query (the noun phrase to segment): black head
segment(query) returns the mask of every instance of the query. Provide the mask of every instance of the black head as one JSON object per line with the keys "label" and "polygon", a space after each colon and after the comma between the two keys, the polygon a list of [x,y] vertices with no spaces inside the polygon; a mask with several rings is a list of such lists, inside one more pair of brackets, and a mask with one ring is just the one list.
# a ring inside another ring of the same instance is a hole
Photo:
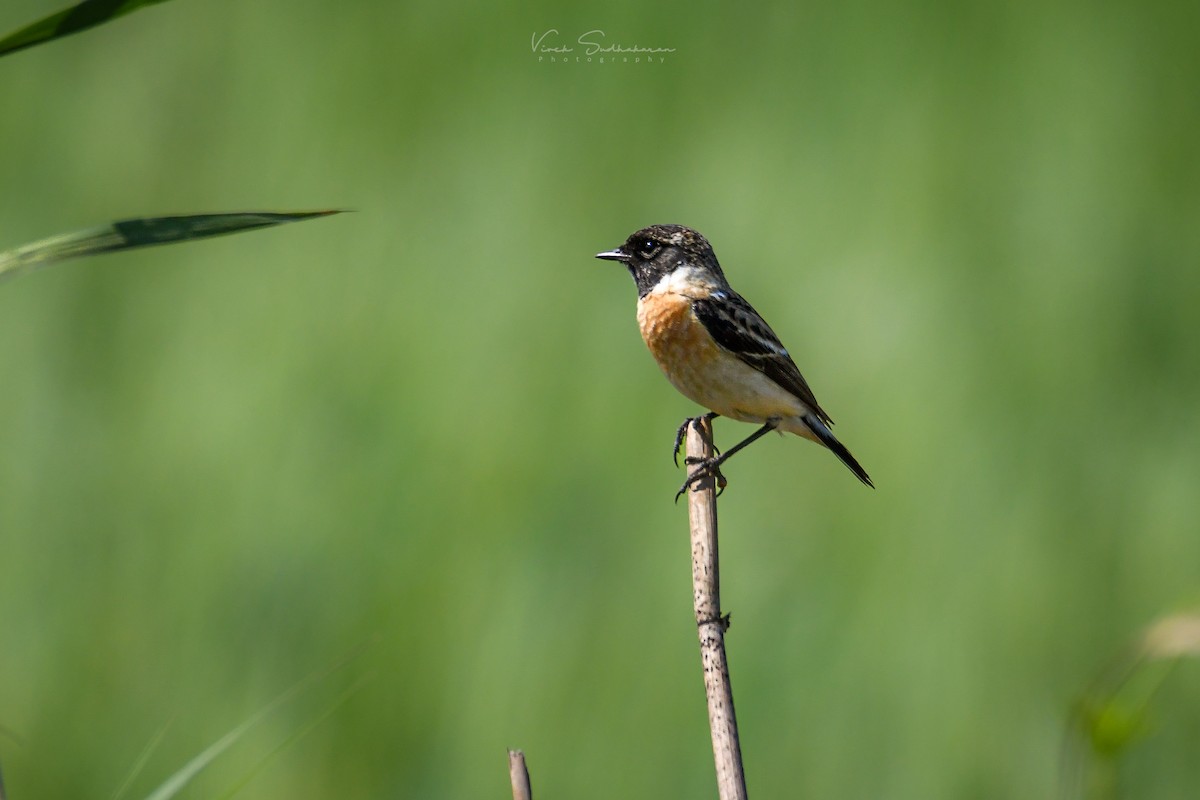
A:
{"label": "black head", "polygon": [[597,258],[623,262],[634,278],[640,297],[644,297],[664,277],[681,268],[690,268],[697,272],[697,278],[722,286],[727,286],[724,276],[710,244],[700,233],[683,225],[652,225],[633,234],[617,249],[596,254]]}

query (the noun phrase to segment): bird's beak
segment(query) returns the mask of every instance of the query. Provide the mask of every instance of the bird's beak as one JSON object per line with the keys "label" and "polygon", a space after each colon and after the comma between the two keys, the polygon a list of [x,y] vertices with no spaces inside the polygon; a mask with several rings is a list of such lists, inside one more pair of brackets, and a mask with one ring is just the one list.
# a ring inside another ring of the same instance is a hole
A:
{"label": "bird's beak", "polygon": [[630,256],[619,248],[612,250],[603,252],[596,254],[595,258],[604,260],[608,260],[626,262],[630,260]]}

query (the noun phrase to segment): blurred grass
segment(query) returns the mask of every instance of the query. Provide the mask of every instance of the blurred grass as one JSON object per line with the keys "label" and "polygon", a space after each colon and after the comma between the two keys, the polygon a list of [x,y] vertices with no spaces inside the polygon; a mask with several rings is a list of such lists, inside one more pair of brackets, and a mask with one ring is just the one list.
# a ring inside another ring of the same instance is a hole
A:
{"label": "blurred grass", "polygon": [[[425,4],[330,7],[228,2],[172,4],[0,62],[0,94],[17,113],[0,126],[0,213],[7,242],[159,209],[344,205],[361,210],[344,222],[119,256],[6,284],[0,292],[0,722],[23,742],[0,744],[10,797],[93,796],[115,787],[168,717],[176,720],[145,774],[168,774],[295,681],[371,634],[383,637],[363,667],[381,677],[246,786],[246,795],[467,797],[505,791],[504,747],[525,749],[539,794],[588,798],[711,794],[711,764],[689,608],[685,521],[669,497],[681,479],[668,454],[675,425],[694,409],[664,382],[635,334],[629,277],[590,256],[651,221],[690,223],[711,238],[734,285],[771,319],[880,491],[864,492],[829,455],[799,440],[768,439],[734,462],[722,508],[725,605],[734,613],[729,646],[750,787],[757,795],[897,798],[1047,796],[1054,787],[1062,728],[1081,686],[1132,631],[1196,592],[1198,572],[1197,282],[1196,9],[1179,4],[868,4],[760,9],[626,5],[457,12]],[[1181,674],[1165,689],[1179,720],[1126,758],[1137,797],[1189,797],[1200,683]],[[678,49],[663,65],[537,64],[528,37],[549,28]],[[325,705],[317,697],[268,720],[198,783],[199,797],[223,789]],[[7,31],[56,8],[15,0],[0,23]],[[717,421],[719,443],[747,434],[745,426]]]}

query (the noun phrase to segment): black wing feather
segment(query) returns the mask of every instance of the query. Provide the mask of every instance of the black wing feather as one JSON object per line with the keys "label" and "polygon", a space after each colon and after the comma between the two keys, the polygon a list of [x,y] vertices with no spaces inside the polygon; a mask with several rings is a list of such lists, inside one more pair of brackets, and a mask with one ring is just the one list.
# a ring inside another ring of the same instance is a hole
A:
{"label": "black wing feather", "polygon": [[692,309],[705,328],[718,344],[798,398],[810,408],[820,420],[828,424],[834,423],[820,407],[811,389],[777,336],[765,321],[745,299],[731,290],[721,290],[707,297],[692,300]]}

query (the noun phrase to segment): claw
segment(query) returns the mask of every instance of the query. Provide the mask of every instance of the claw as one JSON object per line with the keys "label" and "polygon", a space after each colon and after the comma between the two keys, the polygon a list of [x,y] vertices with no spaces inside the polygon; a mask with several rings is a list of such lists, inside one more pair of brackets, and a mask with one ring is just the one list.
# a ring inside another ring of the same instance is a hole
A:
{"label": "claw", "polygon": [[684,439],[688,429],[694,418],[686,418],[682,424],[678,428],[675,436],[673,452],[673,460],[676,467],[679,467],[678,455],[684,444]]}
{"label": "claw", "polygon": [[728,484],[727,480],[720,470],[720,459],[716,458],[704,459],[693,457],[685,457],[685,465],[697,467],[685,481],[675,496],[674,503],[695,484],[704,478],[711,477],[715,478],[718,488],[717,497],[721,494]]}
{"label": "claw", "polygon": [[[683,447],[686,434],[689,427],[692,423],[702,419],[711,420],[720,415],[715,412],[709,412],[701,416],[686,418],[678,428],[675,436],[673,452],[673,460],[677,468],[679,466],[678,455]],[[720,451],[714,444],[713,447],[714,452],[719,455]]]}

